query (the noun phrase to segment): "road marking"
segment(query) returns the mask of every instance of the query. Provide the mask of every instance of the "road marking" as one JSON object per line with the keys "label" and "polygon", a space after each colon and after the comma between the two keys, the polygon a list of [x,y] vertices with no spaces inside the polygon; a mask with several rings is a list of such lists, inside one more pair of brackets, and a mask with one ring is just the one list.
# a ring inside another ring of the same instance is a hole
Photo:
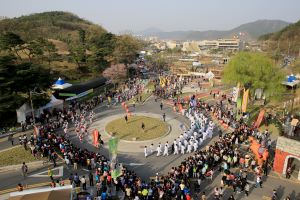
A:
{"label": "road marking", "polygon": [[[50,186],[50,180],[49,182],[45,182],[39,183],[28,185],[24,184],[25,188],[24,186],[24,190],[29,189],[40,187],[45,186]],[[17,191],[17,189],[15,188],[9,188],[11,189],[2,190],[0,191],[0,195],[6,194],[8,193]],[[70,185],[70,181],[67,179],[65,180],[64,181],[65,185]]]}
{"label": "road marking", "polygon": [[[46,170],[41,172],[28,176],[29,177],[48,177],[48,170]],[[63,166],[61,166],[59,167],[53,168],[52,171],[53,171],[58,169],[59,171],[60,172],[56,175],[53,175],[53,177],[62,177],[63,175]],[[45,173],[47,174],[44,174]]]}
{"label": "road marking", "polygon": [[257,183],[254,181],[247,180],[247,182],[254,185],[255,184]]}
{"label": "road marking", "polygon": [[145,164],[141,163],[122,163],[123,165],[134,166],[141,166]]}

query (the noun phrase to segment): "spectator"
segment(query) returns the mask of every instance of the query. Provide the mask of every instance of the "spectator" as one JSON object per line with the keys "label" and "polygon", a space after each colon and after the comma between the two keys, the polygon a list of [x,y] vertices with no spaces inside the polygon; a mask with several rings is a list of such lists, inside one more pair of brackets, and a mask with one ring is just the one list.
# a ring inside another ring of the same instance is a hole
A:
{"label": "spectator", "polygon": [[24,161],[21,168],[22,176],[25,178],[26,177],[28,172],[28,168],[26,164],[25,163]]}
{"label": "spectator", "polygon": [[86,180],[84,175],[80,180],[80,181],[82,185],[82,189],[84,190],[88,189],[86,187]]}

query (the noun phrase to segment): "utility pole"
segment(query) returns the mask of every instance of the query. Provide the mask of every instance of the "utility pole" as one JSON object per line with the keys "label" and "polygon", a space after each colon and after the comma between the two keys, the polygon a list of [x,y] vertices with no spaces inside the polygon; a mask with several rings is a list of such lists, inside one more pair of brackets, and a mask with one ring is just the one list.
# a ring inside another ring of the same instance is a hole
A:
{"label": "utility pole", "polygon": [[288,57],[290,54],[289,55],[290,50],[290,42],[289,40],[288,49]]}
{"label": "utility pole", "polygon": [[294,88],[294,85],[292,89],[293,89],[293,97],[291,109],[291,113],[292,113],[294,106],[295,95],[297,86],[298,85],[295,86],[296,88]]}
{"label": "utility pole", "polygon": [[31,106],[31,110],[33,119],[33,125],[35,125],[35,116],[34,111],[32,98],[32,94],[36,94],[39,95],[47,93],[45,92],[40,93],[34,91],[38,88],[35,87],[32,91],[30,89],[29,94],[30,102]]}
{"label": "utility pole", "polygon": [[33,106],[32,95],[32,91],[30,91],[29,94],[30,101],[31,105],[31,109],[33,120],[33,125],[35,125],[35,118]]}

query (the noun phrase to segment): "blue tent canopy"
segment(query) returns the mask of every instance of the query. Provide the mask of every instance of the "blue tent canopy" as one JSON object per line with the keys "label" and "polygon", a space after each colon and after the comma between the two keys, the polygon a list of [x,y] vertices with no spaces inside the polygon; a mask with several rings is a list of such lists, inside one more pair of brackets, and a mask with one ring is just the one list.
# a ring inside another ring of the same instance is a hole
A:
{"label": "blue tent canopy", "polygon": [[57,85],[61,85],[65,84],[65,81],[60,78],[53,84]]}
{"label": "blue tent canopy", "polygon": [[290,83],[295,81],[296,80],[298,79],[293,75],[289,75],[291,76],[288,76],[287,81],[288,82]]}

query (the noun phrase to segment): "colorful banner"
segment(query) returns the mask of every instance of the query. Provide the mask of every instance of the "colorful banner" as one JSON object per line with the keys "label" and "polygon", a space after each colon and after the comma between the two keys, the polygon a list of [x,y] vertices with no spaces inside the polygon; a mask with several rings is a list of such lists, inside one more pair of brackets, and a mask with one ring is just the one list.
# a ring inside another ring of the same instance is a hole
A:
{"label": "colorful banner", "polygon": [[237,100],[237,109],[240,110],[242,106],[242,100],[240,96]]}
{"label": "colorful banner", "polygon": [[112,137],[109,141],[108,144],[109,142],[109,151],[112,156],[116,156],[117,154],[118,139],[116,137]]}
{"label": "colorful banner", "polygon": [[237,100],[239,96],[239,87],[233,87],[233,93],[232,91],[233,96],[232,94],[232,100],[233,102],[237,102]]}
{"label": "colorful banner", "polygon": [[[66,101],[69,101],[75,99],[80,98],[89,94],[93,93],[93,89],[90,89],[86,91],[74,96],[72,96],[66,99]],[[64,93],[65,96],[67,93]]]}
{"label": "colorful banner", "polygon": [[118,168],[117,168],[113,170],[111,174],[112,178],[115,179],[120,176],[122,175],[122,173],[120,169]]}
{"label": "colorful banner", "polygon": [[237,109],[236,116],[238,120],[240,117],[239,113],[241,110],[242,105],[242,101],[241,97],[238,97],[237,102]]}
{"label": "colorful banner", "polygon": [[254,128],[258,128],[260,125],[264,117],[265,111],[263,108],[260,112],[256,121],[254,124]]}
{"label": "colorful banner", "polygon": [[98,142],[98,140],[99,132],[96,128],[93,132],[93,137],[94,145],[98,145],[99,140]]}
{"label": "colorful banner", "polygon": [[249,94],[249,90],[248,88],[245,92],[244,90],[243,98],[242,107],[242,111],[243,113],[247,111],[247,106]]}

